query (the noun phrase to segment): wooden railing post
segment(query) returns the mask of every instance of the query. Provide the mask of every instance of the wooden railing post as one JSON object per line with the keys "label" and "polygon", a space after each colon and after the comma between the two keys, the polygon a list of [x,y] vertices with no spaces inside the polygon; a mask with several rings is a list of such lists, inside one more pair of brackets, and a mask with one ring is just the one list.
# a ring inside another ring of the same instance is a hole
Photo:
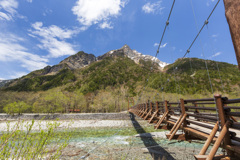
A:
{"label": "wooden railing post", "polygon": [[159,102],[157,100],[156,105],[157,116],[161,115],[159,113]]}
{"label": "wooden railing post", "polygon": [[168,101],[166,99],[164,103],[165,108],[165,112],[169,111],[168,108]]}
{"label": "wooden railing post", "polygon": [[[195,103],[197,102],[194,102],[191,104],[195,105],[193,106],[197,108],[198,106],[199,105]],[[194,114],[199,114],[199,110],[197,109],[196,108]],[[198,121],[201,121],[196,117],[194,118]]]}
{"label": "wooden railing post", "polygon": [[[166,99],[164,104],[165,106],[165,112],[169,112],[168,103],[168,101]],[[166,117],[167,121],[169,119],[169,115],[167,113]]]}
{"label": "wooden railing post", "polygon": [[[221,129],[222,130],[225,125],[227,121],[225,112],[224,111],[222,99],[221,95],[216,95],[214,96],[217,109],[220,123]],[[223,140],[223,147],[226,148],[226,145],[230,145],[231,144],[230,133],[229,135],[229,130],[227,129],[226,133]],[[234,154],[233,153],[233,152],[227,149],[225,150],[227,150],[227,154],[230,155]]]}
{"label": "wooden railing post", "polygon": [[[180,99],[181,115],[183,115],[181,116],[185,115],[186,111],[185,109],[184,100],[182,99]],[[186,127],[187,125],[186,117],[183,121],[183,127]]]}

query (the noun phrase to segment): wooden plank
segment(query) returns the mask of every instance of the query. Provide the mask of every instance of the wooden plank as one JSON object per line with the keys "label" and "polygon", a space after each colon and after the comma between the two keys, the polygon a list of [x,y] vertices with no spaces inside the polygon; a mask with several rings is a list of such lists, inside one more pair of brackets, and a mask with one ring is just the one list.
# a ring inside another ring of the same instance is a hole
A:
{"label": "wooden plank", "polygon": [[236,103],[240,103],[240,99],[231,99],[229,100],[223,101],[224,104],[229,104]]}
{"label": "wooden plank", "polygon": [[[194,129],[188,127],[184,127],[184,131],[185,131],[194,136],[203,140],[206,140],[209,136],[209,134],[198,131]],[[216,138],[213,138],[212,143],[216,141]]]}
{"label": "wooden plank", "polygon": [[214,99],[212,98],[206,98],[204,99],[193,99],[183,100],[186,102],[190,102],[203,101],[214,101]]}

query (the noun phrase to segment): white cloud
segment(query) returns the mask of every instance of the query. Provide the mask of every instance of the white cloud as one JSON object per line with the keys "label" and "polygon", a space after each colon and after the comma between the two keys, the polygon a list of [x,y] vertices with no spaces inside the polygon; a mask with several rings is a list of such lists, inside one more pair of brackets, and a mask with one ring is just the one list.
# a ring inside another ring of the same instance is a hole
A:
{"label": "white cloud", "polygon": [[146,13],[160,13],[161,14],[163,9],[165,8],[163,6],[162,8],[161,2],[162,4],[162,0],[159,1],[154,3],[149,3],[151,2],[146,3],[142,8],[142,10]]}
{"label": "white cloud", "polygon": [[206,5],[209,7],[211,4],[212,3],[216,1],[214,0],[207,0]]}
{"label": "white cloud", "polygon": [[13,18],[16,14],[17,16],[17,12],[16,10],[18,7],[18,2],[15,0],[0,0],[0,20],[5,20],[9,21],[13,20]]}
{"label": "white cloud", "polygon": [[12,17],[9,15],[5,13],[1,12],[0,13],[0,20],[5,20],[9,21],[12,20]]}
{"label": "white cloud", "polygon": [[161,45],[160,48],[165,48],[167,44],[166,42],[165,44]]}
{"label": "white cloud", "polygon": [[53,11],[50,9],[46,8],[43,13],[43,16],[46,16],[52,13]]}
{"label": "white cloud", "polygon": [[24,42],[24,39],[15,35],[11,34],[0,34],[1,39],[0,40],[0,61],[9,62],[13,62],[20,63],[21,67],[23,67],[31,71],[45,67],[47,65],[48,59],[44,58],[41,57],[35,54],[29,52],[28,49],[21,45],[21,42]]}
{"label": "white cloud", "polygon": [[77,19],[82,25],[87,26],[91,26],[91,25],[100,23],[100,28],[112,28],[108,22],[110,21],[110,18],[119,16],[122,8],[126,5],[128,1],[126,0],[78,0],[76,3],[76,4],[72,9],[74,15],[77,15]]}
{"label": "white cloud", "polygon": [[221,52],[218,52],[214,54],[210,57],[208,58],[210,59],[218,56],[221,55]]}
{"label": "white cloud", "polygon": [[[166,42],[165,44],[161,45],[160,48],[165,48],[167,44]],[[154,47],[160,46],[159,45],[159,43],[154,43]]]}
{"label": "white cloud", "polygon": [[33,29],[34,29],[36,30],[32,31],[33,34],[38,35],[45,38],[49,37],[62,39],[72,38],[72,36],[79,33],[79,30],[77,29],[75,30],[63,29],[55,25],[51,25],[50,27],[43,27],[43,23],[41,22],[37,22],[33,24],[32,25]]}
{"label": "white cloud", "polygon": [[213,33],[212,38],[217,38],[218,36],[218,34],[214,34]]}
{"label": "white cloud", "polygon": [[19,78],[25,75],[27,75],[27,73],[25,72],[15,72],[11,73],[12,74],[8,77],[11,79],[14,79]]}
{"label": "white cloud", "polygon": [[27,2],[32,3],[32,0],[26,0]]}
{"label": "white cloud", "polygon": [[154,47],[157,47],[159,44],[160,43],[154,43]]}
{"label": "white cloud", "polygon": [[113,29],[113,26],[111,26],[111,23],[105,22],[102,23],[98,26],[102,29],[106,29],[105,28],[109,29]]}
{"label": "white cloud", "polygon": [[43,23],[41,22],[37,22],[33,24],[32,25],[33,30],[30,30],[30,36],[32,37],[36,36],[34,37],[38,36],[41,43],[37,46],[42,49],[48,50],[49,54],[47,57],[53,57],[55,58],[60,57],[66,55],[71,55],[76,53],[76,52],[73,45],[65,41],[66,39],[70,39],[71,38],[75,35],[79,33],[82,30],[80,29],[71,30],[69,29],[63,29],[55,25],[52,25],[48,27],[43,27]]}

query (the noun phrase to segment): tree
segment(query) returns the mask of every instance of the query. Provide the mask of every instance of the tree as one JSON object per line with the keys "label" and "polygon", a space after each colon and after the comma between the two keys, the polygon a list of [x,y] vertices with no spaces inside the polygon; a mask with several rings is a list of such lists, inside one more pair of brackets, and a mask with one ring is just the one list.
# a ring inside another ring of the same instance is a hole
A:
{"label": "tree", "polygon": [[15,101],[15,102],[7,104],[3,109],[6,113],[14,115],[14,113],[18,113],[19,115],[28,110],[31,109],[31,106],[22,101],[18,102]]}

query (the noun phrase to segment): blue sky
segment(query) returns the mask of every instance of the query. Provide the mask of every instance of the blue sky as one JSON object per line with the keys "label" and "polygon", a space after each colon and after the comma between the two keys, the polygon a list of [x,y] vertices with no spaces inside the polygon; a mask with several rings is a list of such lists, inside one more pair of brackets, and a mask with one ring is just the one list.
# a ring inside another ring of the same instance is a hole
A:
{"label": "blue sky", "polygon": [[[124,44],[128,44],[132,48],[144,54],[155,56],[158,43],[159,43],[172,2],[168,0],[0,0],[0,79],[9,79],[16,78],[29,73],[34,70],[43,68],[48,65],[53,65],[57,64],[63,59],[80,51],[93,54],[97,56],[101,55],[111,50],[121,48]],[[200,28],[218,0],[177,0],[174,7],[170,21],[170,24],[166,31],[158,57],[162,61],[170,63],[183,56],[197,33],[197,29],[192,10],[191,3],[192,2],[198,28]],[[204,28],[203,32],[192,48],[189,57],[205,58],[220,61],[237,64],[228,26],[225,16],[223,2],[221,1],[210,19],[208,26]]]}

